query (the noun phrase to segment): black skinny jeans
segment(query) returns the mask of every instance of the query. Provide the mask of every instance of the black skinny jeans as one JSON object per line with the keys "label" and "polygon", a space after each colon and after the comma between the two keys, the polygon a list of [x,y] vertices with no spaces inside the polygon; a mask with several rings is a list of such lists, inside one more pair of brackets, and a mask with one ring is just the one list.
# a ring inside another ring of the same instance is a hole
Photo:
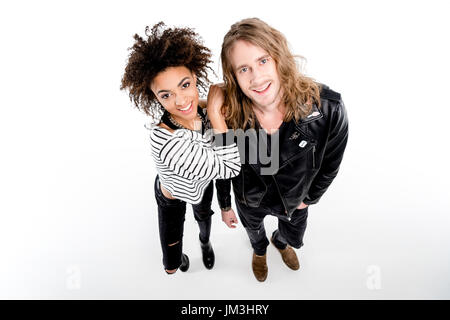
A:
{"label": "black skinny jeans", "polygon": [[[159,177],[157,176],[155,180],[155,196],[158,206],[158,214],[160,238],[163,256],[163,264],[165,269],[169,270],[176,269],[181,265],[182,247],[183,234],[186,208],[186,202],[176,199],[170,199],[164,196],[161,190]],[[211,229],[211,217],[214,212],[210,209],[213,195],[213,182],[211,181],[207,188],[200,203],[192,206],[195,218],[200,228],[199,240],[205,243],[209,241]]]}
{"label": "black skinny jeans", "polygon": [[245,228],[254,251],[258,255],[264,255],[269,244],[264,227],[264,216],[271,215],[278,218],[278,229],[273,232],[272,239],[275,246],[280,249],[284,249],[288,244],[293,247],[299,249],[303,244],[303,237],[307,226],[308,206],[304,209],[296,209],[293,214],[290,220],[288,218],[282,205],[268,207],[263,205],[257,208],[248,207],[236,200],[238,214],[242,223]]}

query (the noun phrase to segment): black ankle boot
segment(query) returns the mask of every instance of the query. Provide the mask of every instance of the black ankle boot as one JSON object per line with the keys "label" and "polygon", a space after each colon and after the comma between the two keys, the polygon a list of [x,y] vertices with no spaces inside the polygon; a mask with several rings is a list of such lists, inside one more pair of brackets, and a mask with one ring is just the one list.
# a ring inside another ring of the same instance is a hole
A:
{"label": "black ankle boot", "polygon": [[203,243],[200,239],[200,246],[201,244],[203,262],[206,268],[208,269],[212,269],[214,265],[215,261],[215,257],[213,249],[210,241]]}
{"label": "black ankle boot", "polygon": [[179,268],[182,272],[186,272],[189,268],[190,264],[188,256],[186,254],[182,254],[182,262]]}

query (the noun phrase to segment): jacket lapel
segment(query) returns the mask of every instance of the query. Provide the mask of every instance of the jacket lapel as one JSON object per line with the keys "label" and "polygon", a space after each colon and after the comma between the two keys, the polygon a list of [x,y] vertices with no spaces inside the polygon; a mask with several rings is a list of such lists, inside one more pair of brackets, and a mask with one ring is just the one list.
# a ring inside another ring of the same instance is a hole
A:
{"label": "jacket lapel", "polygon": [[[279,169],[295,158],[301,157],[309,151],[313,146],[312,138],[308,136],[304,127],[305,125],[322,118],[323,114],[319,108],[314,103],[311,113],[297,122],[294,119],[290,121],[295,125],[289,125],[283,141],[279,141],[279,132],[272,134],[272,143],[276,142],[278,143],[279,157]],[[261,168],[259,153],[260,151],[267,155],[267,148],[266,137],[258,136],[258,145],[250,145],[249,148],[250,153],[255,151],[258,156],[258,163],[254,163],[250,164],[257,173],[260,174]],[[265,141],[259,141],[262,137]],[[259,146],[261,146],[262,150],[258,150]]]}

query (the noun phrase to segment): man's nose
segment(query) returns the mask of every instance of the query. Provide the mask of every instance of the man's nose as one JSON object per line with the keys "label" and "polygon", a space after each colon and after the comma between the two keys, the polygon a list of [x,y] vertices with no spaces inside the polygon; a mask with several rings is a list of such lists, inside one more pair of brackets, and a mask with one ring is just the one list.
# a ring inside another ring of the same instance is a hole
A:
{"label": "man's nose", "polygon": [[254,84],[258,84],[258,80],[260,79],[261,74],[259,70],[257,69],[259,68],[254,68],[251,73],[251,83]]}

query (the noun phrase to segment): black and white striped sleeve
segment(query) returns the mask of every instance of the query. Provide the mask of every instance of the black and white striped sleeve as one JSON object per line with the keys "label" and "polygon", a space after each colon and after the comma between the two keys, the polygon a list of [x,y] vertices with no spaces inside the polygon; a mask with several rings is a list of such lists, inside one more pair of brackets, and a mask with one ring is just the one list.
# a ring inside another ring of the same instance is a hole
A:
{"label": "black and white striped sleeve", "polygon": [[228,143],[212,144],[202,138],[200,134],[196,132],[188,130],[177,130],[173,133],[165,132],[162,130],[154,130],[151,136],[152,142],[153,155],[157,164],[172,171],[176,175],[181,176],[185,178],[198,180],[227,179],[237,176],[241,167],[239,152],[236,143],[233,141]]}

